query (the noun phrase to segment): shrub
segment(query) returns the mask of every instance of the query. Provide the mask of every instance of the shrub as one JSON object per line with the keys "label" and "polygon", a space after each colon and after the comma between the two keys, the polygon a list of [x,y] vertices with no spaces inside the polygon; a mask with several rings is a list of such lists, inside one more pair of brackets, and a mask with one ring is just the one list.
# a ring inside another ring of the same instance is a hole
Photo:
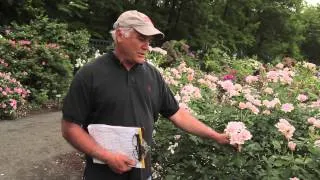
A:
{"label": "shrub", "polygon": [[[167,67],[179,64],[182,61],[186,62],[188,65],[193,66],[199,66],[199,62],[196,62],[195,53],[194,53],[191,51],[190,51],[189,47],[184,40],[179,41],[173,40],[172,40],[164,43],[163,43],[162,47],[166,52],[166,56],[163,57],[165,58],[159,58],[157,59],[159,67]],[[153,54],[152,51],[151,54]]]}
{"label": "shrub", "polygon": [[71,80],[73,71],[78,69],[73,67],[76,63],[76,58],[84,58],[87,56],[89,35],[87,31],[82,30],[74,32],[69,32],[67,29],[67,25],[51,20],[46,17],[40,17],[31,22],[30,25],[18,25],[13,23],[12,27],[8,28],[3,38],[0,39],[0,58],[6,61],[7,67],[1,66],[0,70],[4,72],[9,72],[32,92],[28,99],[40,105],[49,100],[54,100],[58,94],[58,96],[63,96],[67,89]]}
{"label": "shrub", "polygon": [[[12,119],[24,114],[25,112],[24,110],[25,100],[29,93],[29,90],[25,89],[21,84],[21,83],[14,78],[12,78],[10,73],[4,73],[0,72],[0,119]],[[0,59],[0,66],[6,65],[4,61]]]}
{"label": "shrub", "polygon": [[225,72],[226,68],[230,66],[229,65],[233,59],[233,57],[230,57],[227,53],[222,50],[218,48],[212,48],[208,50],[207,50],[203,57],[203,61],[204,65],[203,69],[208,72],[213,72],[220,73]]}
{"label": "shrub", "polygon": [[18,41],[5,39],[0,41],[0,57],[9,65],[1,68],[1,71],[9,72],[23,84],[28,87],[32,93],[29,99],[40,104],[49,99],[54,99],[57,94],[64,94],[70,82],[72,75],[72,67],[67,55],[65,54],[63,50],[58,47],[51,47],[46,44],[41,44],[38,42],[33,42],[26,40],[20,40]]}
{"label": "shrub", "polygon": [[75,65],[78,58],[86,59],[89,52],[89,42],[90,34],[85,30],[79,30],[72,32],[68,30],[68,24],[60,23],[45,16],[40,16],[30,22],[30,25],[19,25],[13,22],[12,25],[6,32],[10,32],[5,35],[5,38],[16,41],[23,40],[29,40],[35,43],[46,44],[50,48],[54,48],[63,49],[65,53],[68,57],[72,64]]}

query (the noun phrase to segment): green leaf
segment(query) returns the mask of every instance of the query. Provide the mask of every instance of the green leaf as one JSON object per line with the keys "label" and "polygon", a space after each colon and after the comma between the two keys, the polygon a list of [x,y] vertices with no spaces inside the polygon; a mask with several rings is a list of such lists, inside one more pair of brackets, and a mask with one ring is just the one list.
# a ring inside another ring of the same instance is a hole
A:
{"label": "green leaf", "polygon": [[281,150],[281,145],[280,141],[275,140],[271,140],[273,141],[271,142],[273,146],[276,150],[280,152]]}

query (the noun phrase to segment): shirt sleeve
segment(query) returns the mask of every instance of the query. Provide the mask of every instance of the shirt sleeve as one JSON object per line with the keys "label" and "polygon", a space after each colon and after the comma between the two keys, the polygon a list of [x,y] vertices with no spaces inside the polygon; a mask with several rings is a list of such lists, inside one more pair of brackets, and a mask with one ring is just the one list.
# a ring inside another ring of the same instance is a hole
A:
{"label": "shirt sleeve", "polygon": [[91,89],[89,83],[85,80],[84,76],[84,72],[80,70],[75,76],[72,82],[68,92],[64,100],[63,105],[62,111],[63,115],[63,119],[77,124],[82,125],[84,124],[91,110]]}
{"label": "shirt sleeve", "polygon": [[179,106],[172,92],[168,86],[165,82],[163,78],[161,76],[161,95],[161,99],[160,114],[166,118],[168,118],[177,112],[179,108]]}

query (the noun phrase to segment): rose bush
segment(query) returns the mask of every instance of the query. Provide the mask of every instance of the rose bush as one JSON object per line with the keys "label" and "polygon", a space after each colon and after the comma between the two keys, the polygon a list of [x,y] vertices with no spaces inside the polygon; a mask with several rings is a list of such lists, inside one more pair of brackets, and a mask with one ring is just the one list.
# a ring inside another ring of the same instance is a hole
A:
{"label": "rose bush", "polygon": [[[154,179],[287,179],[296,177],[302,179],[317,179],[320,175],[320,150],[319,146],[320,136],[320,79],[316,75],[319,70],[318,66],[305,62],[301,62],[291,67],[266,65],[258,67],[259,72],[255,74],[251,71],[242,71],[240,78],[223,80],[224,72],[204,73],[197,68],[187,66],[191,63],[181,61],[177,66],[160,69],[165,79],[175,94],[180,106],[185,108],[206,124],[221,132],[233,121],[242,122],[253,137],[244,143],[240,153],[231,146],[222,146],[212,141],[199,138],[176,129],[170,122],[161,118],[156,122],[155,133],[155,143],[153,147]],[[243,63],[242,59],[231,63],[236,67],[235,62]],[[162,54],[158,54],[160,59],[164,58]],[[151,58],[156,58],[154,53]],[[237,76],[237,72],[233,75]]]}

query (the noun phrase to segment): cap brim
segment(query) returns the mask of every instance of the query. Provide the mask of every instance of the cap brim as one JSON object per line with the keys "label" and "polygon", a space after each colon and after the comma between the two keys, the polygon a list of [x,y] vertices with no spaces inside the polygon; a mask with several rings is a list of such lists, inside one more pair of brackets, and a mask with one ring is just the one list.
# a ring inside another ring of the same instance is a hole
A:
{"label": "cap brim", "polygon": [[162,37],[163,38],[164,38],[164,34],[153,26],[137,26],[133,28],[135,29],[135,30],[140,33],[147,36],[161,35]]}

